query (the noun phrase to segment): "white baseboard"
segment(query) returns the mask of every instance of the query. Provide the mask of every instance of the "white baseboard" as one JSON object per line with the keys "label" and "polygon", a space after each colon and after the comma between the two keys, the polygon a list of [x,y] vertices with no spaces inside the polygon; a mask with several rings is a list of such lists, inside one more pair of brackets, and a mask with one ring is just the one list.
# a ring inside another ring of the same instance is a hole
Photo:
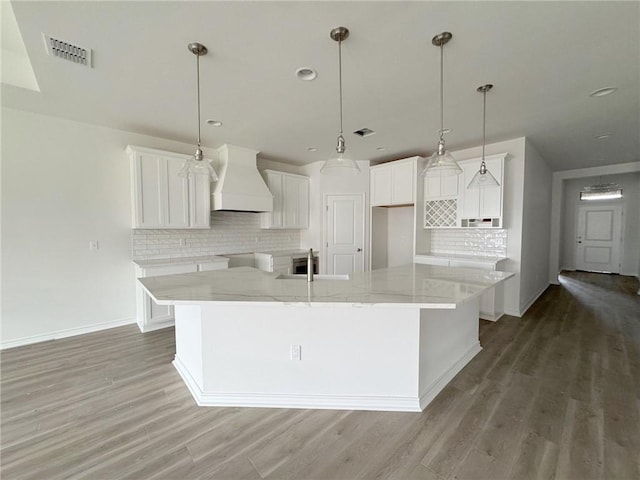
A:
{"label": "white baseboard", "polygon": [[420,395],[420,411],[424,410],[426,407],[467,364],[483,349],[478,341],[457,361],[444,373],[430,385],[426,387]]}
{"label": "white baseboard", "polygon": [[520,313],[519,317],[523,316],[527,311],[538,299],[546,290],[548,288],[549,284],[548,284],[543,288],[542,288],[538,293],[534,295],[530,301],[523,307],[520,308]]}
{"label": "white baseboard", "polygon": [[205,393],[190,374],[177,355],[172,363],[186,384],[190,392],[199,406],[274,408],[332,409],[347,410],[394,411],[421,412],[419,397],[366,396],[362,395],[314,395],[292,394],[240,393]]}
{"label": "white baseboard", "polygon": [[80,327],[70,329],[60,330],[44,334],[21,338],[0,343],[0,350],[18,347],[42,342],[70,337],[85,334],[117,327],[136,323],[136,318],[123,319]]}
{"label": "white baseboard", "polygon": [[142,333],[144,333],[161,329],[175,326],[175,320],[170,320],[155,324],[148,324],[146,325],[139,322],[137,323],[139,328]]}
{"label": "white baseboard", "polygon": [[492,315],[488,313],[482,312],[480,312],[479,317],[480,318],[484,320],[486,320],[494,322],[500,319],[504,314],[505,313],[501,313],[496,315]]}

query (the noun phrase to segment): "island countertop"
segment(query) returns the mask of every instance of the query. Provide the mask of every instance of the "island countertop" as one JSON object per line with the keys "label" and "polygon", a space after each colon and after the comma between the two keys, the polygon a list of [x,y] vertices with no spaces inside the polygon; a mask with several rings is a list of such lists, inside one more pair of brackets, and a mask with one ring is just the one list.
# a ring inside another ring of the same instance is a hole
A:
{"label": "island countertop", "polygon": [[365,307],[386,306],[441,309],[453,309],[458,304],[479,295],[486,290],[511,277],[513,273],[505,272],[415,264],[363,272],[356,272],[349,275],[348,279],[327,279],[319,278],[310,283],[303,279],[278,279],[278,274],[265,272],[249,267],[241,267],[222,270],[144,278],[137,279],[159,305],[172,305],[224,303],[271,306],[292,304],[314,306],[344,306]]}

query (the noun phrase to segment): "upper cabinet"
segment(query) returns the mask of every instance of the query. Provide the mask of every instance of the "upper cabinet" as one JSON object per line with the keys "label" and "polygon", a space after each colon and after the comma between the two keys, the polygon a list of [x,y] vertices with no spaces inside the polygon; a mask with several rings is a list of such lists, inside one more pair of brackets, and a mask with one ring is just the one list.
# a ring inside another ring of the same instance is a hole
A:
{"label": "upper cabinet", "polygon": [[161,228],[165,229],[210,228],[210,183],[208,177],[196,175],[187,178],[179,177],[178,173],[184,162],[190,156],[176,153],[128,145],[127,150],[131,163],[132,195],[132,228],[152,229]]}
{"label": "upper cabinet", "polygon": [[263,177],[273,196],[273,211],[261,213],[261,228],[270,229],[304,229],[309,228],[309,177],[271,170],[262,170]]}
{"label": "upper cabinet", "polygon": [[413,204],[415,201],[415,178],[416,162],[419,157],[412,157],[407,159],[399,160],[371,167],[370,172],[370,180],[371,202],[371,206],[388,206]]}
{"label": "upper cabinet", "polygon": [[507,154],[500,154],[484,158],[488,171],[499,181],[499,186],[487,186],[479,188],[466,188],[480,168],[481,159],[476,159],[458,162],[464,172],[459,177],[459,186],[464,192],[460,210],[460,222],[462,227],[502,227],[503,205],[504,161]]}
{"label": "upper cabinet", "polygon": [[456,228],[479,227],[488,228],[502,227],[503,204],[504,164],[507,153],[489,156],[485,158],[487,168],[500,184],[499,186],[489,186],[478,188],[468,188],[469,183],[480,168],[482,158],[458,161],[459,166],[464,170],[460,175],[424,177],[424,228]]}

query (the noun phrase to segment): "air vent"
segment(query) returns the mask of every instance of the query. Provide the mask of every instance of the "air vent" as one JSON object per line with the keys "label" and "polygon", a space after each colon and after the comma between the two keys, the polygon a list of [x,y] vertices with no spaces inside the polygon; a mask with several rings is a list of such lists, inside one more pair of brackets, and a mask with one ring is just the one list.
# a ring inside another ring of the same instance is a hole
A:
{"label": "air vent", "polygon": [[375,134],[375,131],[372,130],[368,128],[363,128],[359,130],[358,130],[352,133],[361,137],[366,137]]}
{"label": "air vent", "polygon": [[83,66],[92,67],[92,53],[91,49],[87,49],[53,37],[43,34],[46,48],[48,54]]}

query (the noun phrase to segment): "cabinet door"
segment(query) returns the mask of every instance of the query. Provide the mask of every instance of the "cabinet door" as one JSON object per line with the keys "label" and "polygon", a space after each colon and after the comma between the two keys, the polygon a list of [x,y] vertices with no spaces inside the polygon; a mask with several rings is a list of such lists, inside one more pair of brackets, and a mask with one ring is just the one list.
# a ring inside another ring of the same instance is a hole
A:
{"label": "cabinet door", "polygon": [[463,192],[463,197],[461,213],[461,218],[482,218],[480,206],[480,195],[483,188],[475,188],[469,189],[467,187],[479,169],[481,161],[477,160],[478,161],[467,162],[461,165],[463,172],[460,176],[461,180],[461,184],[460,187]]}
{"label": "cabinet door", "polygon": [[392,201],[392,174],[390,165],[380,165],[372,168],[370,172],[371,176],[370,184],[371,188],[371,206],[384,205],[390,205]]}
{"label": "cabinet door", "polygon": [[425,199],[435,200],[440,199],[456,198],[458,196],[459,188],[459,178],[462,175],[435,175],[433,176],[425,176],[424,179]]}
{"label": "cabinet door", "polygon": [[299,178],[298,200],[299,218],[299,223],[298,228],[305,229],[309,228],[309,178]]}
{"label": "cabinet door", "polygon": [[[157,305],[149,295],[143,290],[142,286],[138,285],[139,293],[141,304],[138,305],[138,320],[139,328],[144,332],[167,327],[173,325],[175,319],[173,306],[165,305]],[[196,272],[197,268],[195,264],[185,264],[181,265],[176,265],[142,269],[141,276],[146,277]]]}
{"label": "cabinet door", "polygon": [[165,214],[166,206],[163,179],[166,175],[166,164],[160,156],[148,154],[135,154],[132,158],[132,175],[133,181],[134,215],[133,228],[156,228],[165,226]]}
{"label": "cabinet door", "polygon": [[391,200],[393,204],[409,204],[414,203],[414,163],[412,162],[406,161],[395,164],[391,163],[392,177],[392,196]]}
{"label": "cabinet door", "polygon": [[189,212],[190,216],[189,223],[191,227],[202,228],[208,228],[210,225],[211,210],[210,205],[210,181],[208,176],[204,175],[192,175],[189,179],[189,201],[190,205]]}
{"label": "cabinet door", "polygon": [[189,183],[187,178],[178,176],[178,173],[182,166],[182,161],[171,158],[163,158],[166,165],[166,180],[167,210],[165,227],[174,228],[184,228],[189,227],[190,218],[189,217]]}
{"label": "cabinet door", "polygon": [[300,182],[298,178],[286,175],[283,175],[283,228],[299,228],[300,219],[299,186]]}
{"label": "cabinet door", "polygon": [[441,180],[439,176],[424,176],[424,195],[425,199],[433,200],[441,198]]}
{"label": "cabinet door", "polygon": [[283,228],[283,197],[284,193],[283,188],[283,176],[275,172],[267,172],[266,177],[266,182],[269,189],[273,196],[273,211],[264,213],[262,219],[263,219],[262,228]]}
{"label": "cabinet door", "polygon": [[503,158],[495,158],[493,159],[487,159],[486,162],[487,168],[500,184],[499,186],[494,186],[484,187],[481,189],[480,208],[481,216],[487,218],[496,218],[502,216],[502,190],[503,176],[502,172],[503,166]]}

